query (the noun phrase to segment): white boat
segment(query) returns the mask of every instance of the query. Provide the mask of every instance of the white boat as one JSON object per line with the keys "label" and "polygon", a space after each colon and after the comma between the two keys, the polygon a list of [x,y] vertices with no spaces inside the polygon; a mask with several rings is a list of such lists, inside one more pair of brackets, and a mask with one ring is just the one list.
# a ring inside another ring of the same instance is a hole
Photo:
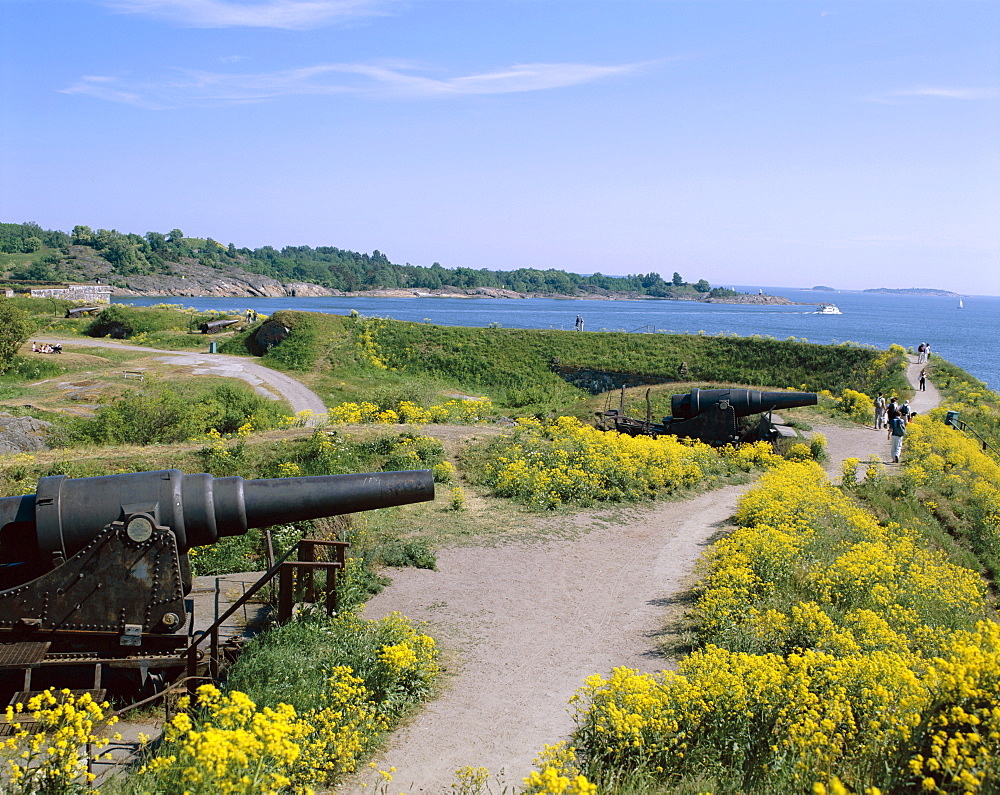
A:
{"label": "white boat", "polygon": [[962,299],[960,298],[958,306],[959,309],[964,308],[964,304]]}
{"label": "white boat", "polygon": [[835,315],[843,314],[841,310],[836,305],[830,304],[822,304],[815,312],[816,314]]}

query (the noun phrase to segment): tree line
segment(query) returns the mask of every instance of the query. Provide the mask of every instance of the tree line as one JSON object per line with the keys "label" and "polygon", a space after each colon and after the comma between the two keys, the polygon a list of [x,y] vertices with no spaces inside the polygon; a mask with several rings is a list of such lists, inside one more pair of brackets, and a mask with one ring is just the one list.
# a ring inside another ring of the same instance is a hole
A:
{"label": "tree line", "polygon": [[394,263],[376,248],[370,255],[334,247],[287,246],[279,250],[269,246],[253,249],[224,245],[210,238],[188,238],[178,228],[166,233],[148,231],[144,236],[78,225],[69,233],[42,230],[36,223],[0,224],[0,253],[40,253],[36,259],[16,264],[8,271],[12,279],[74,281],[73,267],[69,255],[69,245],[89,246],[112,265],[112,281],[132,275],[170,273],[175,263],[190,259],[212,268],[236,267],[284,282],[303,281],[346,292],[379,288],[407,288],[433,290],[448,287],[505,289],[521,293],[541,293],[576,294],[597,291],[628,292],[658,297],[707,295],[717,297],[736,294],[731,290],[712,286],[705,278],[689,284],[675,271],[669,280],[655,272],[623,276],[611,276],[598,273],[583,275],[556,269],[520,268],[509,272],[465,267],[446,268],[436,262],[429,267]]}

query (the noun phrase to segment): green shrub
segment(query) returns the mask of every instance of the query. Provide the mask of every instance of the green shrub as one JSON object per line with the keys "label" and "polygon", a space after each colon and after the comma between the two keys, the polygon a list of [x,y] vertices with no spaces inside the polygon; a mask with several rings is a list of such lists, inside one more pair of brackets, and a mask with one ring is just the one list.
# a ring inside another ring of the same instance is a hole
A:
{"label": "green shrub", "polygon": [[27,313],[6,299],[0,299],[0,373],[6,372],[11,366],[18,350],[34,329],[34,325],[30,320]]}
{"label": "green shrub", "polygon": [[117,304],[111,304],[92,320],[90,324],[85,330],[86,334],[93,337],[111,336],[115,338],[129,338],[138,333],[146,333],[161,329],[152,322],[152,315],[141,312],[139,308]]}
{"label": "green shrub", "polygon": [[[303,713],[316,705],[317,694],[324,691],[330,673],[336,666],[347,666],[361,679],[383,715],[397,719],[411,705],[428,697],[439,671],[433,640],[421,635],[402,616],[394,615],[378,621],[365,622],[349,612],[332,620],[313,612],[291,623],[271,629],[250,641],[229,673],[228,687],[247,693],[261,708],[287,703]],[[386,651],[408,645],[415,655],[411,665],[400,667]]]}
{"label": "green shrub", "polygon": [[125,392],[102,404],[91,419],[76,418],[68,425],[68,442],[89,442],[97,444],[129,444],[144,445],[185,441],[205,432],[208,412],[203,404],[191,404],[182,392],[170,385],[148,384],[137,389]]}
{"label": "green shrub", "polygon": [[256,393],[242,383],[222,383],[214,387],[210,393],[199,402],[206,406],[208,427],[214,428],[224,434],[234,433],[247,422],[251,423],[255,430],[267,430],[277,426],[286,415],[279,403]]}
{"label": "green shrub", "polygon": [[399,568],[408,567],[436,570],[436,556],[425,540],[399,540],[381,547],[381,555],[382,563],[386,566]]}
{"label": "green shrub", "polygon": [[86,442],[103,445],[116,444],[144,445],[187,441],[214,429],[222,433],[233,433],[249,421],[256,430],[265,430],[276,425],[284,415],[276,403],[254,393],[248,386],[236,383],[220,384],[201,397],[193,396],[170,384],[150,381],[137,388],[123,392],[100,405],[93,418],[72,418],[65,424],[62,435],[63,444]]}

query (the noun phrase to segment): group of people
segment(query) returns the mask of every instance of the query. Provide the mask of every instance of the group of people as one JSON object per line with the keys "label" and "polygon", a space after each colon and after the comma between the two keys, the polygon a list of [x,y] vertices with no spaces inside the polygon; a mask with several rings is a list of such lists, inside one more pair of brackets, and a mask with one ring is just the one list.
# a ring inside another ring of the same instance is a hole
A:
{"label": "group of people", "polygon": [[257,311],[252,309],[247,308],[245,315],[247,323],[252,323],[257,321],[258,315]]}
{"label": "group of people", "polygon": [[584,331],[584,319],[579,315],[576,316],[575,329],[578,331]]}
{"label": "group of people", "polygon": [[916,412],[911,410],[908,401],[899,404],[896,397],[892,396],[887,404],[883,392],[879,392],[874,402],[875,430],[887,429],[887,439],[891,442],[890,455],[893,463],[899,463],[902,450],[903,439],[906,434],[906,427],[910,420],[916,416]]}
{"label": "group of people", "polygon": [[35,341],[32,341],[32,352],[37,353],[45,353],[49,354],[54,353],[62,353],[62,345],[57,343],[52,345],[45,343],[39,346]]}
{"label": "group of people", "polygon": [[[910,409],[909,401],[905,401],[900,406],[895,395],[887,403],[881,391],[874,401],[874,426],[876,430],[887,429],[887,438],[891,442],[890,453],[892,463],[899,463],[907,425],[912,418],[916,416],[916,412]],[[917,349],[918,358],[917,363],[926,364],[930,357],[931,349],[929,343],[921,343]],[[920,391],[926,391],[927,372],[925,368],[921,368],[918,378],[918,387]]]}

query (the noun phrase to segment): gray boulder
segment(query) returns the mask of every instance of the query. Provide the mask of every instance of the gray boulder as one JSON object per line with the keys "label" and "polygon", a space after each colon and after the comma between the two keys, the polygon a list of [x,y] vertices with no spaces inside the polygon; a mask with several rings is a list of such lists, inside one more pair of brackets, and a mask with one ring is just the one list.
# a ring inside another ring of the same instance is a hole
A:
{"label": "gray boulder", "polygon": [[28,417],[13,416],[7,413],[0,413],[0,454],[29,453],[39,451],[47,448],[45,436],[52,424],[46,421]]}

